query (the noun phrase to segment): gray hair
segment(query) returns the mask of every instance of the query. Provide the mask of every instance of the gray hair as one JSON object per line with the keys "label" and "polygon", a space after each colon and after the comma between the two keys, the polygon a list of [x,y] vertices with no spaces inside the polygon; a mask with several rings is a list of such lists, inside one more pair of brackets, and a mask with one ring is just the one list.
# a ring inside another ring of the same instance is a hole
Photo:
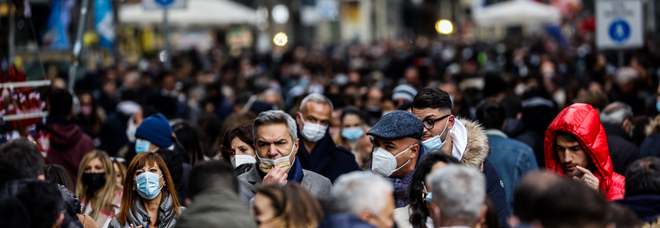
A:
{"label": "gray hair", "polygon": [[322,104],[328,104],[331,108],[331,110],[334,110],[334,107],[332,103],[328,98],[321,94],[317,93],[313,93],[311,94],[310,94],[303,99],[301,103],[300,110],[303,110],[307,103],[311,101],[313,101]]}
{"label": "gray hair", "polygon": [[337,213],[351,213],[357,215],[366,210],[379,215],[385,208],[387,200],[387,194],[392,194],[393,190],[392,183],[387,180],[380,175],[374,173],[369,171],[355,171],[340,176],[337,178],[331,191],[332,199],[332,209]]}
{"label": "gray hair", "polygon": [[633,119],[633,114],[632,110],[630,106],[622,102],[613,102],[605,107],[603,111],[601,112],[600,117],[601,123],[613,124],[614,125],[621,126],[626,119]]}
{"label": "gray hair", "polygon": [[265,125],[278,124],[284,124],[287,126],[287,130],[291,137],[293,144],[297,139],[297,126],[295,120],[288,114],[280,110],[275,111],[274,109],[270,111],[266,111],[259,114],[256,118],[253,123],[253,134],[254,142],[256,145],[257,135],[257,131],[258,127]]}
{"label": "gray hair", "polygon": [[441,208],[442,219],[446,221],[460,222],[466,225],[476,224],[481,214],[482,206],[484,205],[486,193],[485,178],[477,169],[465,166],[452,164],[433,172],[426,178],[426,182],[432,186],[433,195],[432,200],[434,204]]}

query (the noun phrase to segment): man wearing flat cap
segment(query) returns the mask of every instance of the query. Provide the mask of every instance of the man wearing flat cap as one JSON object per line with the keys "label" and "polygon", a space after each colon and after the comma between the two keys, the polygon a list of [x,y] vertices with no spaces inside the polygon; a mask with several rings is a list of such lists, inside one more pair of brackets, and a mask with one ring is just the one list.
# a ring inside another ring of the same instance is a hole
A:
{"label": "man wearing flat cap", "polygon": [[420,144],[423,133],[423,123],[414,115],[405,111],[395,111],[383,116],[366,134],[373,137],[374,148],[372,158],[371,170],[376,173],[385,176],[393,182],[394,190],[393,194],[395,199],[396,207],[403,207],[409,204],[406,194],[408,183],[412,178],[412,175],[418,164],[418,159],[424,154],[420,154]]}

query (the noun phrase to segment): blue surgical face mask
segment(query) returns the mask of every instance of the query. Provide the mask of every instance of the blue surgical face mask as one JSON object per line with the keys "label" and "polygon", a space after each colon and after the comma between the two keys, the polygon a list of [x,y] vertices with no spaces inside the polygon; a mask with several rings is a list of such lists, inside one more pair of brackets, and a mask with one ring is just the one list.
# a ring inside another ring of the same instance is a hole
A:
{"label": "blue surgical face mask", "polygon": [[150,151],[150,149],[149,149],[151,144],[149,141],[141,139],[137,139],[136,141],[135,148],[137,154],[144,152]]}
{"label": "blue surgical face mask", "polygon": [[343,137],[351,141],[354,141],[360,138],[364,133],[364,129],[363,131],[362,127],[349,127],[351,128],[347,128],[343,129],[341,133],[342,137]]}
{"label": "blue surgical face mask", "polygon": [[436,136],[426,140],[422,142],[422,145],[427,153],[430,153],[438,151],[446,142],[447,138],[449,134],[447,134],[444,141],[440,139],[440,136],[446,131],[448,124],[449,121],[447,121],[445,127],[442,132],[442,133]]}
{"label": "blue surgical face mask", "polygon": [[432,193],[428,193],[425,198],[425,201],[429,203],[432,203]]}
{"label": "blue surgical face mask", "polygon": [[160,186],[159,181],[162,175],[158,176],[158,174],[151,172],[144,172],[136,177],[135,180],[137,184],[137,191],[140,196],[144,198],[149,200],[153,199],[159,195],[161,190],[163,186]]}
{"label": "blue surgical face mask", "polygon": [[656,102],[656,108],[660,113],[660,100]]}

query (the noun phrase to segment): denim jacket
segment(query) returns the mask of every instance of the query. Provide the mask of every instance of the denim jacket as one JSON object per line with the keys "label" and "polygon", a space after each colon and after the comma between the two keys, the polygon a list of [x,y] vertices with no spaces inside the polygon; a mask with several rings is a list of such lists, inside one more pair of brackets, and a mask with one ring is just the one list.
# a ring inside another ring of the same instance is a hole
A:
{"label": "denim jacket", "polygon": [[488,138],[490,149],[490,154],[488,159],[498,171],[504,186],[505,193],[507,201],[511,205],[514,187],[523,175],[530,171],[538,170],[538,166],[536,162],[536,158],[533,151],[528,145],[513,139],[509,139],[502,131],[494,129],[490,129],[486,131]]}

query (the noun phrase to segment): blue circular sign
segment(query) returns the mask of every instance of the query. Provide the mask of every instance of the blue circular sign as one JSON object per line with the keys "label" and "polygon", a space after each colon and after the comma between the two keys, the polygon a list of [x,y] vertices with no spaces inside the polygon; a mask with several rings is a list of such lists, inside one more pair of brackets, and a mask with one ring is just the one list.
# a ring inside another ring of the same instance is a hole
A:
{"label": "blue circular sign", "polygon": [[609,27],[608,32],[609,35],[612,40],[618,43],[622,43],[629,39],[631,34],[631,29],[629,23],[622,19],[615,19],[611,24]]}
{"label": "blue circular sign", "polygon": [[159,5],[163,7],[166,7],[174,2],[174,0],[155,0],[155,2]]}

